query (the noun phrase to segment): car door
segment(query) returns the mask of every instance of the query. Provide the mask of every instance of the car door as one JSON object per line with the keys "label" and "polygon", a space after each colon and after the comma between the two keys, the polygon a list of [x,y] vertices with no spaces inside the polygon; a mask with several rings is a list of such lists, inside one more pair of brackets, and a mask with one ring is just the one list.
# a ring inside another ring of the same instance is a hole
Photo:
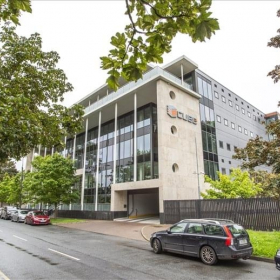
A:
{"label": "car door", "polygon": [[177,224],[176,224],[169,229],[166,234],[164,239],[165,243],[165,250],[174,252],[179,253],[183,253],[183,236],[187,223],[185,222],[181,222]]}
{"label": "car door", "polygon": [[184,253],[191,256],[199,256],[199,252],[200,244],[204,242],[205,241],[205,237],[202,225],[201,223],[195,223],[191,222],[193,223],[189,223],[183,235],[183,243]]}

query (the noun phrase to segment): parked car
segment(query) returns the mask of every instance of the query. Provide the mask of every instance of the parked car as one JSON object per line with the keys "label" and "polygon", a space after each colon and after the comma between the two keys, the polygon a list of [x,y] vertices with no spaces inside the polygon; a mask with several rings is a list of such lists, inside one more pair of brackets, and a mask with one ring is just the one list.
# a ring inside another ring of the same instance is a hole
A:
{"label": "parked car", "polygon": [[233,221],[217,219],[187,219],[175,224],[165,231],[156,232],[151,235],[150,244],[153,249],[154,253],[158,254],[164,251],[182,254],[190,256],[199,257],[206,265],[212,265],[216,263],[218,259],[247,259],[252,255],[253,249],[247,232],[242,226],[235,223]]}
{"label": "parked car", "polygon": [[14,211],[18,209],[17,208],[12,206],[5,206],[1,212],[1,219],[5,219],[6,220],[11,219],[11,216]]}
{"label": "parked car", "polygon": [[11,219],[12,222],[16,221],[14,222],[24,222],[26,216],[29,211],[27,210],[17,209],[19,210],[15,210],[12,214]]}
{"label": "parked car", "polygon": [[50,217],[43,212],[44,211],[32,211],[28,212],[24,220],[25,224],[29,224],[33,225],[38,224],[46,224],[46,225],[50,224]]}
{"label": "parked car", "polygon": [[275,259],[276,268],[279,270],[280,270],[280,247],[277,251],[274,259]]}

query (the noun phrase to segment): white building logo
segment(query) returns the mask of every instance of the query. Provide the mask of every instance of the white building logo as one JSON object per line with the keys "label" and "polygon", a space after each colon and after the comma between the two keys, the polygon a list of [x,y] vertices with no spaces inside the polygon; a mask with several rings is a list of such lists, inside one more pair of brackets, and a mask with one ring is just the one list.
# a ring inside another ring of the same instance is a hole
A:
{"label": "white building logo", "polygon": [[180,119],[182,119],[191,123],[195,125],[197,124],[197,119],[193,117],[183,113],[183,112],[178,111],[175,107],[171,105],[167,105],[167,114],[172,118],[176,118],[176,117]]}

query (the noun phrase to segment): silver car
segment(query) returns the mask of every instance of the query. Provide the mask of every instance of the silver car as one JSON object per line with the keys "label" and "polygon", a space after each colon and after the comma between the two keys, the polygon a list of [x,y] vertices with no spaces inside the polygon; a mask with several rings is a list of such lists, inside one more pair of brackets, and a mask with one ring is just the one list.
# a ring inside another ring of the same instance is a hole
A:
{"label": "silver car", "polygon": [[26,216],[29,211],[28,210],[24,210],[18,209],[20,210],[16,210],[12,213],[11,220],[12,222],[16,221],[14,222],[24,222]]}

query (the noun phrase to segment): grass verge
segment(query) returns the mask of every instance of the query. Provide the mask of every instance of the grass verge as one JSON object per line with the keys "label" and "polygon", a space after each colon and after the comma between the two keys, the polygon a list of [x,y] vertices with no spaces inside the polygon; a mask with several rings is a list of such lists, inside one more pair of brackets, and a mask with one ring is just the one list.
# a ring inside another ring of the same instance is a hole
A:
{"label": "grass verge", "polygon": [[249,232],[250,239],[254,249],[253,255],[255,256],[268,258],[272,259],[275,255],[277,249],[280,248],[280,232],[278,231],[271,231],[273,232],[247,230],[248,234]]}
{"label": "grass verge", "polygon": [[66,218],[51,218],[51,224],[60,224],[65,223],[63,224],[74,223],[85,222],[87,221],[82,219]]}

